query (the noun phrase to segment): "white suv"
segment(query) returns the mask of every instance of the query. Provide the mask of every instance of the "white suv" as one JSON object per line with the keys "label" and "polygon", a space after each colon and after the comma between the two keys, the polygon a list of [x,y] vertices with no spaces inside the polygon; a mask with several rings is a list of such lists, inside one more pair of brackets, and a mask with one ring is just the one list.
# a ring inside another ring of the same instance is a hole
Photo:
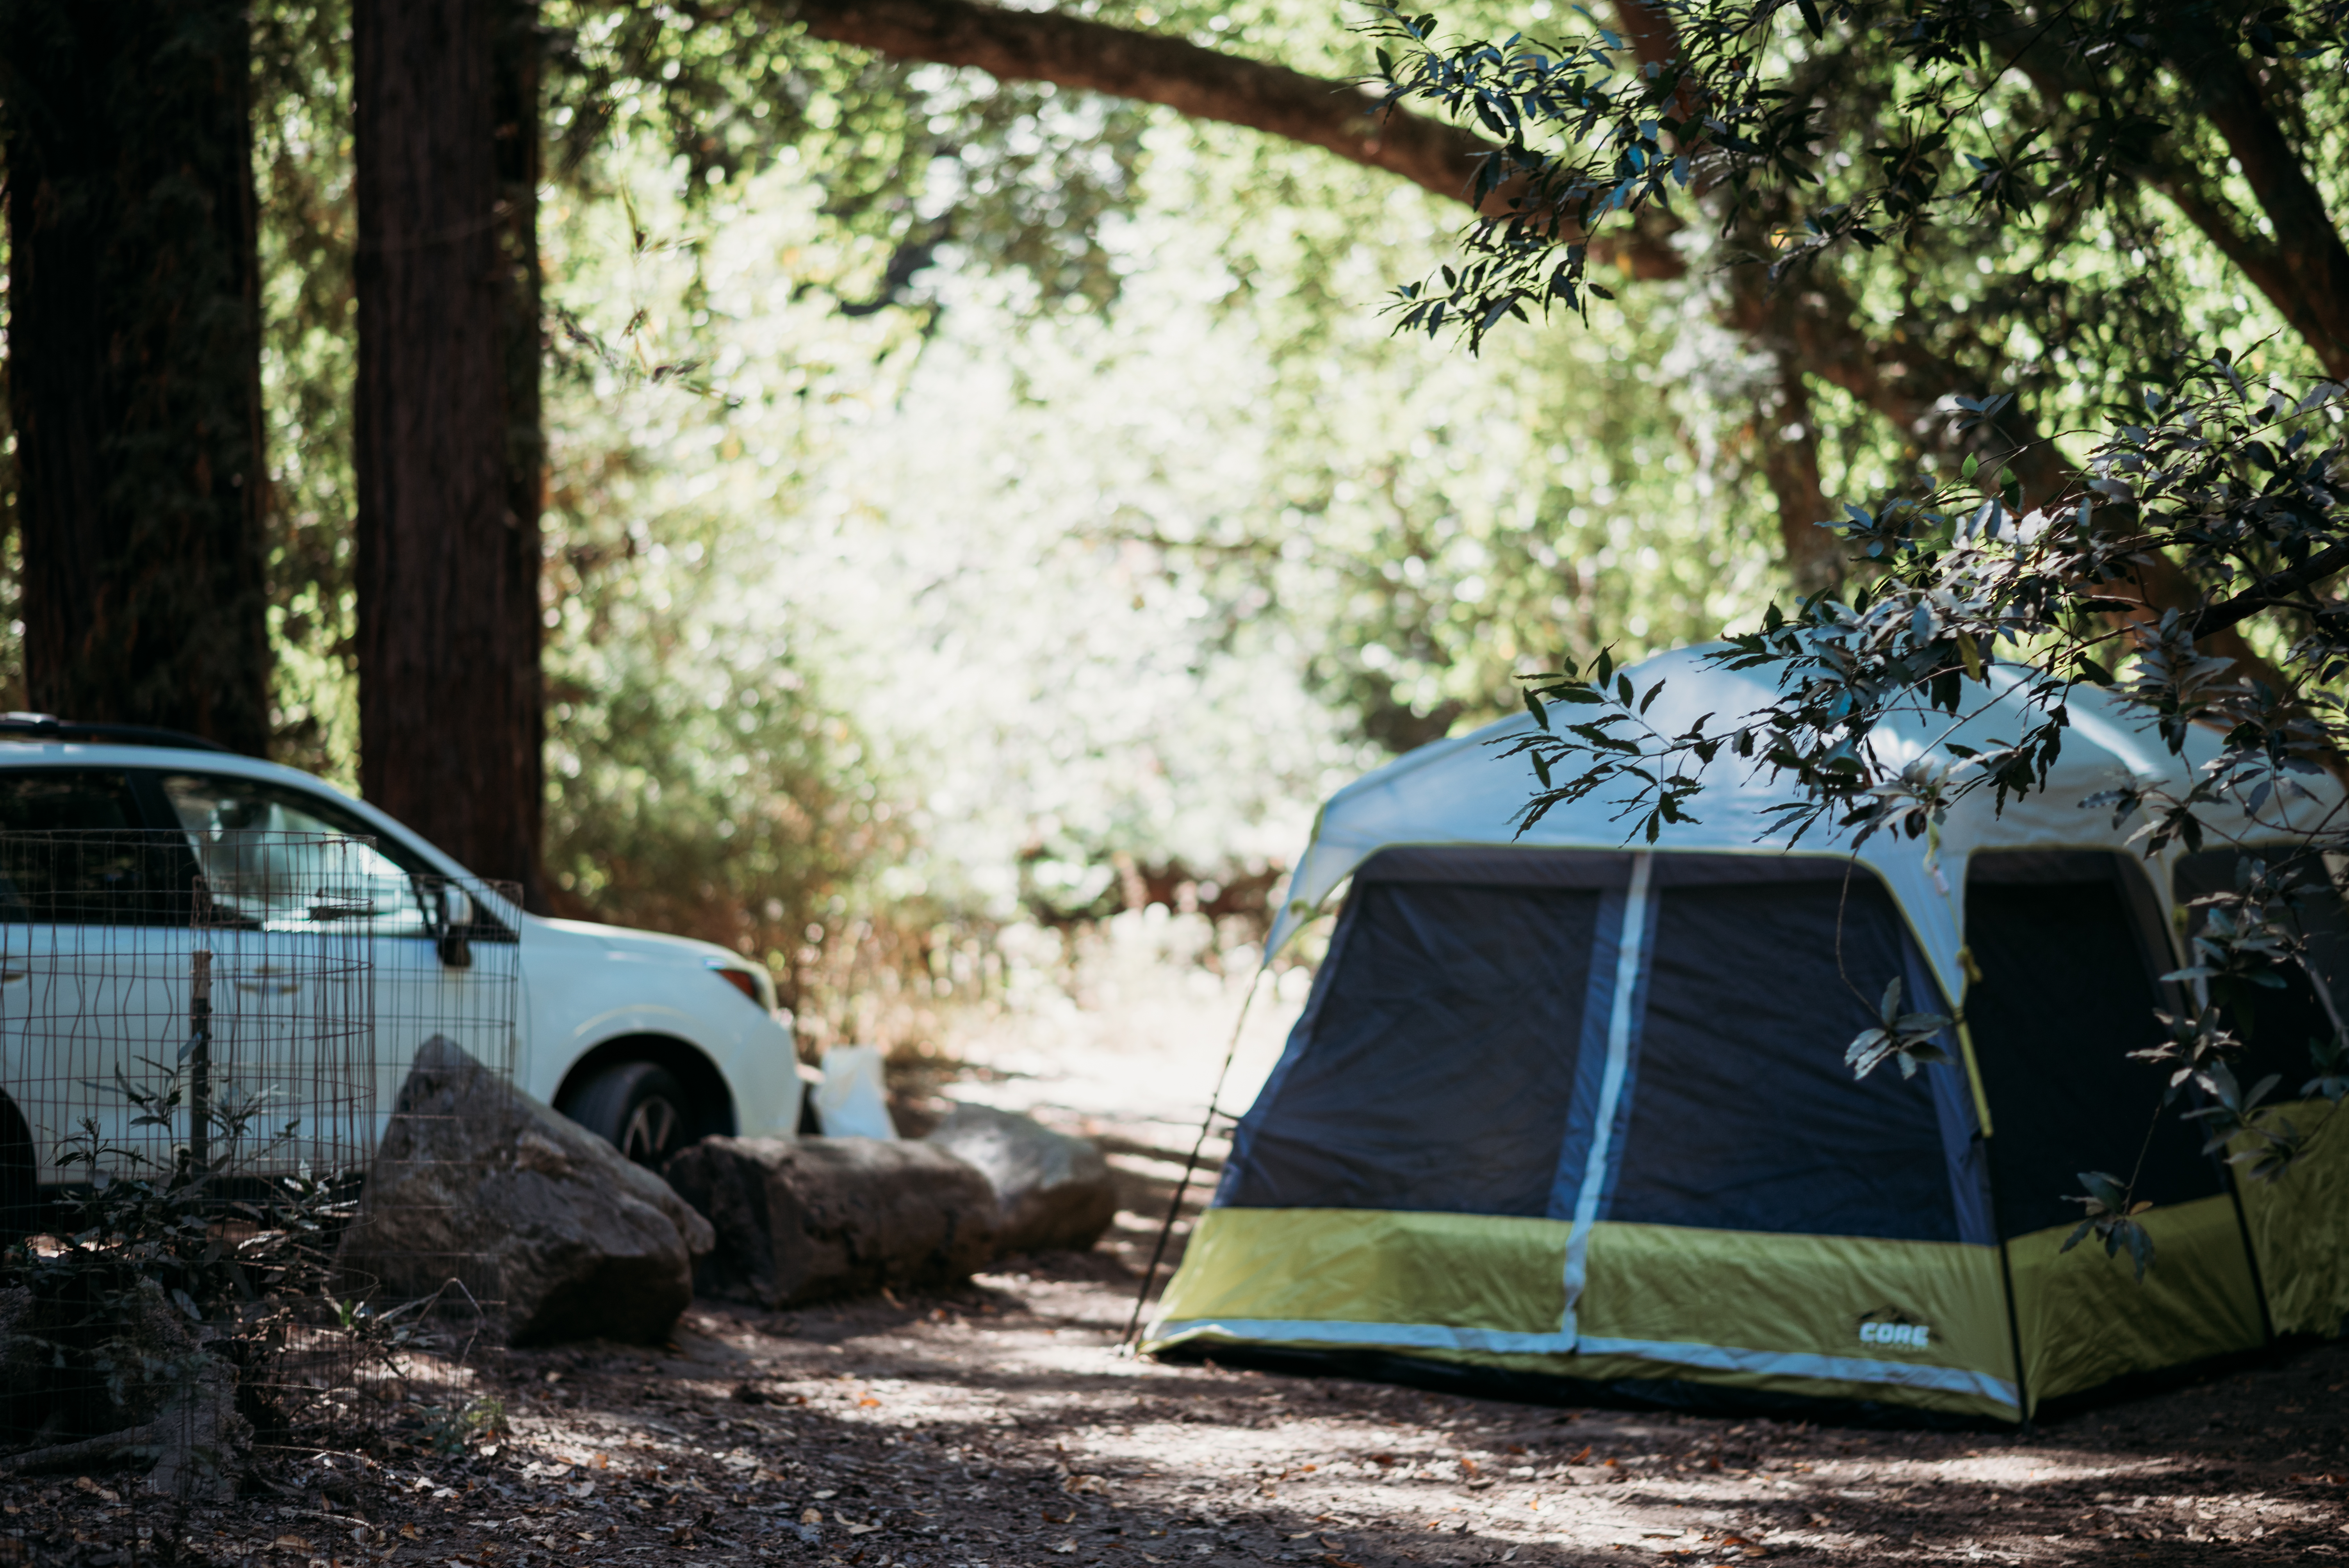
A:
{"label": "white suv", "polygon": [[[510,1056],[516,1083],[650,1166],[706,1133],[792,1134],[800,1123],[802,1089],[791,1030],[765,970],[713,944],[529,914],[395,820],[310,776],[170,733],[9,715],[0,721],[0,831],[16,852],[46,834],[79,845],[132,841],[177,863],[165,874],[142,873],[150,889],[176,881],[180,901],[140,912],[92,850],[32,891],[24,873],[0,868],[0,1208],[31,1199],[31,1189],[73,1179],[56,1161],[67,1104],[112,1077],[119,1060],[169,1058],[188,1035],[141,996],[187,995],[185,952],[160,965],[158,953],[188,946],[188,889],[204,876],[219,907],[238,898],[233,852],[240,843],[327,844],[344,872],[331,893],[234,909],[238,970],[220,976],[225,1002],[264,991],[280,1016],[328,1017],[339,1005],[347,1031],[371,1035],[371,1100],[378,1126],[421,1039],[444,1033],[490,1060]],[[338,998],[323,995],[332,978],[302,954],[365,951],[366,986]],[[367,1020],[350,1020],[351,995],[367,995]]]}

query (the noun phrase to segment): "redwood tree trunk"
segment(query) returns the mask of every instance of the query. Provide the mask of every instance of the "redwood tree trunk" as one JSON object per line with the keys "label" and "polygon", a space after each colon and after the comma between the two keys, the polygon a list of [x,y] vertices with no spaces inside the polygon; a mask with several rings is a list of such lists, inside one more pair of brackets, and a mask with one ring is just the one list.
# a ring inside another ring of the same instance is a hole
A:
{"label": "redwood tree trunk", "polygon": [[540,673],[538,346],[534,201],[537,136],[534,7],[528,0],[357,0],[354,12],[359,355],[356,399],[357,556],[361,778],[366,795],[482,875],[519,882],[537,897],[543,694]]}
{"label": "redwood tree trunk", "polygon": [[0,100],[4,100],[9,243],[7,395],[16,434],[27,696],[33,707],[80,720],[145,723],[188,730],[257,756],[267,750],[270,719],[264,530],[265,490],[247,22],[240,0],[7,0],[0,5]]}

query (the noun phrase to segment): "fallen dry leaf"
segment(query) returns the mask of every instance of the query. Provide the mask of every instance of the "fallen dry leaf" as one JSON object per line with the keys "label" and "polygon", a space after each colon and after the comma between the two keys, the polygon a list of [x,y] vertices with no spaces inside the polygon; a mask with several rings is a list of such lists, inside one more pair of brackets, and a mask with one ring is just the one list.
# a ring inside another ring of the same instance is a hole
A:
{"label": "fallen dry leaf", "polygon": [[275,1549],[302,1553],[306,1555],[314,1553],[316,1549],[310,1542],[304,1538],[291,1534],[278,1536],[272,1543]]}

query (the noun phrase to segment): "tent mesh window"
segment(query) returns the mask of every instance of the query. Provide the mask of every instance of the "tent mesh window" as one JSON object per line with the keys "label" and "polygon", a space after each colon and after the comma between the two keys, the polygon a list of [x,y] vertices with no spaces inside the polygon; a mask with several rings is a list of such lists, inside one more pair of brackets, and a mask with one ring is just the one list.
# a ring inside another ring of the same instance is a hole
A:
{"label": "tent mesh window", "polygon": [[1588,986],[1586,965],[1602,894],[1590,889],[1451,884],[1359,879],[1286,1065],[1247,1119],[1221,1202],[1233,1206],[1364,1208],[1538,1215],[1547,1212],[1575,1076],[1573,1050]]}
{"label": "tent mesh window", "polygon": [[1961,1240],[1935,1091],[1964,1088],[1949,1068],[1906,1078],[1891,1064],[1856,1080],[1842,1048],[1873,1023],[1887,980],[1903,978],[1906,1007],[1930,1012],[1940,1008],[1888,891],[1862,871],[1846,879],[1668,886],[1661,890],[1619,1171],[1612,1184],[1607,1216],[1615,1221],[1746,1231],[1951,1241]]}
{"label": "tent mesh window", "polygon": [[[1909,1009],[1946,1010],[1938,986],[1879,880],[1844,860],[1657,855],[1637,919],[1630,917],[1630,855],[1416,848],[1381,852],[1358,872],[1314,994],[1271,1080],[1242,1124],[1217,1203],[1234,1207],[1339,1207],[1570,1218],[1583,1197],[1593,1147],[1606,1149],[1595,1214],[1611,1221],[1738,1230],[1955,1241],[1989,1240],[1966,1078],[1952,1066],[1906,1078],[1890,1067],[1855,1081],[1842,1048],[1873,1020],[1888,978],[1901,976]],[[1621,1058],[1609,1137],[1596,1139],[1603,1072],[1611,1051]]]}
{"label": "tent mesh window", "polygon": [[2157,1044],[2165,1033],[2153,1014],[2182,1002],[2158,977],[2172,967],[2158,905],[2137,864],[2112,852],[2000,851],[1975,854],[1967,878],[1967,937],[1981,977],[1966,998],[1970,1029],[1995,1132],[1989,1150],[2000,1235],[2011,1238],[2078,1222],[2081,1171],[2139,1171],[2138,1196],[2162,1207],[2227,1191],[2224,1169],[2202,1152],[2203,1132],[2163,1104],[2166,1077],[2128,1056]]}
{"label": "tent mesh window", "polygon": [[[465,1326],[355,1285],[338,1259],[357,1221],[384,1112],[406,1068],[401,1038],[418,1031],[465,1037],[511,1076],[519,954],[512,943],[474,942],[460,978],[425,985],[419,952],[455,977],[442,895],[355,834],[242,826],[232,814],[159,828],[122,774],[51,770],[0,778],[0,1449],[10,1469],[145,1470],[138,1495],[180,1500],[223,1495],[253,1449],[330,1448],[417,1418],[419,1397],[445,1407],[462,1385]],[[469,1258],[445,1261],[452,1276],[480,1267]]]}

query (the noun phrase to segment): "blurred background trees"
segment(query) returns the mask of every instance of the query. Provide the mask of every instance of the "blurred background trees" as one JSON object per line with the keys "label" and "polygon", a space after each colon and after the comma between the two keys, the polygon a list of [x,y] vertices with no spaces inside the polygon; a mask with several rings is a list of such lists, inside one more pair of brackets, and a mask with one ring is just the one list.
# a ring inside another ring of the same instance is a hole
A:
{"label": "blurred background trees", "polygon": [[[391,15],[338,0],[260,0],[246,18],[257,272],[262,585],[242,614],[267,634],[268,749],[368,792],[492,873],[537,874],[548,907],[710,935],[770,962],[807,1016],[857,1028],[842,998],[882,977],[924,995],[988,983],[970,943],[1013,921],[1056,932],[1145,901],[1221,914],[1238,943],[1321,793],[1361,767],[1515,706],[1514,676],[1612,645],[1622,656],[1710,636],[1785,590],[1835,579],[1821,497],[1872,494],[1974,449],[1934,411],[1951,394],[2013,387],[2041,428],[2062,428],[2111,392],[2107,345],[2190,330],[2255,343],[2283,318],[2153,183],[2089,222],[1941,226],[1775,290],[1727,263],[1740,237],[1676,213],[1590,248],[1588,330],[1496,333],[1475,360],[1381,319],[1379,303],[1450,261],[1482,123],[1379,128],[1352,80],[1375,68],[1354,16],[1318,2],[1101,4],[1080,18],[927,0],[857,6],[487,1],[398,7],[401,28],[466,22],[491,102],[467,102],[478,303],[460,335],[484,408],[424,407],[480,464],[454,577],[506,640],[417,637],[431,573],[398,583],[400,482],[449,480],[395,427],[398,386],[364,345],[400,344],[385,171]],[[541,754],[543,829],[444,821],[447,779],[403,798],[395,774],[457,709],[508,780]],[[1901,66],[1855,27],[1786,47],[1842,135],[1898,113]],[[15,538],[34,546],[41,472],[20,416],[5,490]],[[27,364],[26,242],[11,236],[11,390]],[[1531,0],[1446,15],[1499,36],[1550,15]],[[15,611],[5,665],[35,668],[37,616]],[[369,670],[398,671],[404,716],[369,707]],[[19,55],[42,8],[15,0],[8,51]],[[530,663],[536,635],[543,685],[498,685]],[[10,140],[11,202],[31,166]],[[7,85],[12,129],[37,98]],[[543,692],[543,752],[527,738]]]}

